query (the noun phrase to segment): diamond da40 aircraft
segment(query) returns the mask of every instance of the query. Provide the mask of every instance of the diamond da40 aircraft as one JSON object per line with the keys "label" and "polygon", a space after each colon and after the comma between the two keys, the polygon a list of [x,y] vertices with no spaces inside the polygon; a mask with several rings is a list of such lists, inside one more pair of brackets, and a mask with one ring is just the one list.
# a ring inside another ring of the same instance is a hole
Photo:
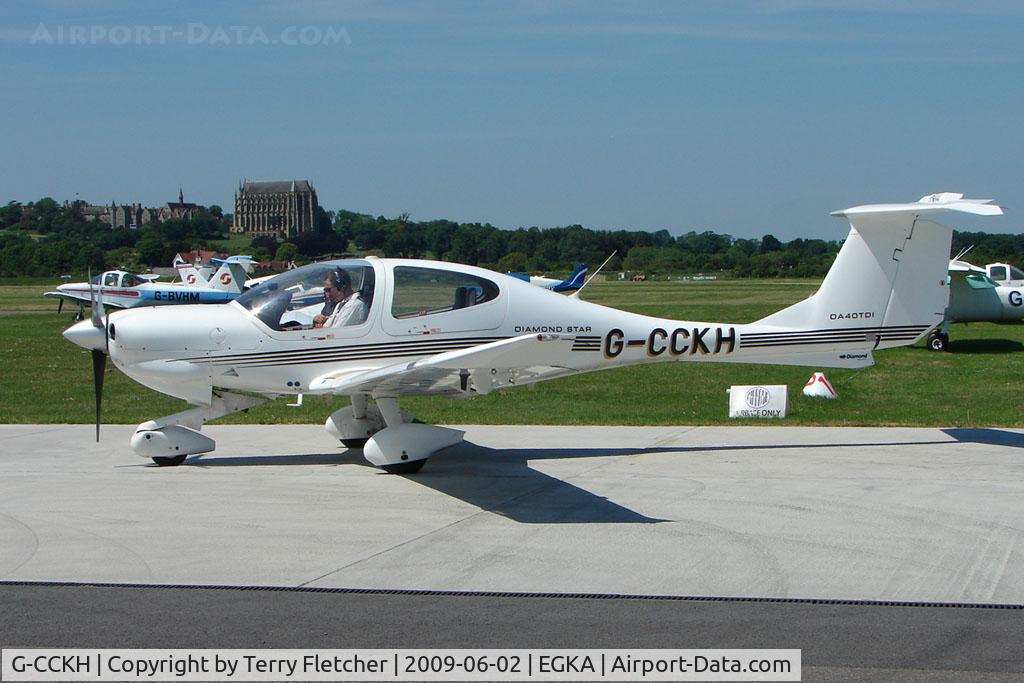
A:
{"label": "diamond da40 aircraft", "polygon": [[[178,465],[189,455],[213,451],[216,442],[200,432],[203,423],[285,395],[345,395],[352,403],[328,416],[325,429],[349,447],[363,447],[364,458],[392,473],[415,473],[433,452],[461,441],[463,432],[416,422],[398,406],[402,397],[421,394],[469,396],[579,373],[648,362],[726,362],[857,368],[873,364],[872,351],[913,343],[942,321],[948,297],[946,278],[952,229],[926,218],[949,210],[982,215],[1002,214],[999,206],[944,192],[911,203],[860,206],[833,213],[850,221],[849,235],[819,290],[812,297],[750,324],[677,321],[624,312],[539,288],[510,276],[475,267],[442,262],[369,257],[312,264],[281,274],[224,305],[133,308],[108,314],[98,300],[91,318],[66,329],[64,337],[93,352],[98,440],[103,370],[108,355],[122,372],[143,385],[189,402],[193,408],[140,424],[130,441],[133,451],[162,465]],[[357,315],[346,315],[346,325],[311,327],[311,311],[294,308],[292,296],[318,286],[342,290],[346,297],[338,307],[356,304]]]}

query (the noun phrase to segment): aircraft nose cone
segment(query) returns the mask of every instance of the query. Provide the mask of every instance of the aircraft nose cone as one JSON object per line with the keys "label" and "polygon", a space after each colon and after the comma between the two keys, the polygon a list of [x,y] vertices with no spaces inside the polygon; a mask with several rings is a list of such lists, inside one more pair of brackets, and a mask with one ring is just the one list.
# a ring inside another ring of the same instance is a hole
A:
{"label": "aircraft nose cone", "polygon": [[103,351],[106,346],[105,334],[103,329],[96,328],[90,320],[83,320],[70,327],[63,332],[63,336],[69,341],[81,347],[86,349]]}

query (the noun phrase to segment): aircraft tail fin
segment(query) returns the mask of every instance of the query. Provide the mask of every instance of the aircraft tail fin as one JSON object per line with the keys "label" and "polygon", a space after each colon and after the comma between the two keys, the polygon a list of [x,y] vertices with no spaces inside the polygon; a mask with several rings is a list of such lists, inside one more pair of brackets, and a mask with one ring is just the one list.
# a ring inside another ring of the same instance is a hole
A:
{"label": "aircraft tail fin", "polygon": [[573,272],[561,282],[552,287],[553,291],[559,292],[579,289],[583,284],[588,268],[587,264],[579,264]]}
{"label": "aircraft tail fin", "polygon": [[210,259],[220,266],[209,281],[208,286],[213,289],[234,292],[241,292],[247,278],[247,274],[243,260],[235,257],[231,257],[227,259]]}
{"label": "aircraft tail fin", "polygon": [[868,348],[885,348],[912,344],[942,321],[949,297],[947,278],[952,229],[923,217],[953,211],[984,215],[1001,215],[1003,210],[988,200],[965,199],[961,193],[939,193],[911,203],[856,206],[831,215],[849,219],[850,231],[836,259],[817,292],[807,299],[760,320],[756,324],[803,331],[813,330],[824,342],[867,338]]}
{"label": "aircraft tail fin", "polygon": [[208,282],[199,269],[191,263],[182,261],[175,263],[175,267],[183,283],[188,285],[207,286]]}

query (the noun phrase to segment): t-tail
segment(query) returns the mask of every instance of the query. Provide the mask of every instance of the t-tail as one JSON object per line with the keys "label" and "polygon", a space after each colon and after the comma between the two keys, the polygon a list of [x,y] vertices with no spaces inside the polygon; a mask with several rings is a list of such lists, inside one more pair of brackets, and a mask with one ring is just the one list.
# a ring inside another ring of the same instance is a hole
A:
{"label": "t-tail", "polygon": [[207,286],[213,289],[234,292],[241,292],[247,279],[246,266],[250,264],[252,260],[250,256],[232,256],[226,259],[210,259],[214,263],[219,264],[219,268],[210,279]]}
{"label": "t-tail", "polygon": [[183,284],[193,286],[208,286],[208,282],[200,270],[192,263],[185,261],[178,261],[173,264]]}
{"label": "t-tail", "polygon": [[1001,215],[1004,211],[990,200],[968,199],[958,193],[941,193],[926,196],[914,203],[857,206],[831,214],[849,221],[851,230],[836,259],[817,292],[809,298],[751,324],[757,331],[744,336],[744,346],[778,347],[785,345],[798,354],[807,352],[809,344],[847,344],[863,353],[839,355],[838,359],[863,359],[870,363],[871,350],[913,344],[942,321],[949,297],[947,275],[952,233],[951,228],[925,218],[935,214],[954,211],[979,215]]}
{"label": "t-tail", "polygon": [[555,284],[551,289],[556,292],[578,290],[583,284],[588,268],[587,264],[579,264],[570,276],[559,283]]}

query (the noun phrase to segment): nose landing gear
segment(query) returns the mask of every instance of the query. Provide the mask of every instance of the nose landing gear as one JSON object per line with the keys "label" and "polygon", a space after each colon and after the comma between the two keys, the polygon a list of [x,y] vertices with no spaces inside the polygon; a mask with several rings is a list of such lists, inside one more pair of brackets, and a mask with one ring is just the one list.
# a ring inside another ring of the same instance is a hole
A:
{"label": "nose landing gear", "polygon": [[269,399],[225,392],[215,392],[210,406],[199,406],[168,416],[140,424],[130,441],[131,448],[140,456],[151,458],[156,465],[163,467],[181,465],[189,455],[213,451],[217,445],[214,440],[200,433],[200,429],[205,422],[236,412],[244,411]]}

